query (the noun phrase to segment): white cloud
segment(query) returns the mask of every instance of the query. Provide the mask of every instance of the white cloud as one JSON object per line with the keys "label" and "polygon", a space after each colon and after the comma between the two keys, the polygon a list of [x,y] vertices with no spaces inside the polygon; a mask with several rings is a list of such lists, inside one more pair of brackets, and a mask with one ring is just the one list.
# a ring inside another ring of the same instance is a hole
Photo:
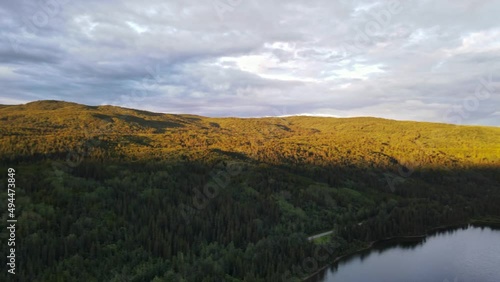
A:
{"label": "white cloud", "polygon": [[[500,73],[500,30],[497,19],[500,12],[500,3],[493,1],[404,1],[404,8],[385,22],[383,29],[369,34],[360,34],[388,5],[386,1],[300,0],[255,2],[243,0],[219,17],[211,2],[114,0],[105,1],[89,0],[83,5],[66,5],[43,26],[35,29],[22,19],[28,19],[37,11],[38,5],[24,5],[4,0],[0,5],[0,81],[3,88],[0,101],[10,102],[52,98],[97,105],[106,101],[143,109],[217,116],[256,116],[273,115],[276,109],[286,108],[289,115],[305,113],[320,115],[354,116],[358,115],[417,120],[444,121],[443,112],[460,104],[473,93],[480,77]],[[464,119],[463,123],[500,124],[498,120],[499,99],[494,95],[487,100],[481,101],[479,108]],[[147,71],[162,66],[153,75]],[[140,97],[130,96],[142,90]],[[144,84],[145,79],[154,83]]]}
{"label": "white cloud", "polygon": [[80,16],[76,16],[74,20],[76,24],[80,27],[82,32],[86,35],[90,37],[92,37],[92,33],[94,30],[99,24],[99,23],[93,21],[90,15],[82,15]]}
{"label": "white cloud", "polygon": [[0,78],[7,79],[12,79],[18,77],[18,74],[15,73],[15,69],[11,67],[5,66],[1,66],[0,64]]}
{"label": "white cloud", "polygon": [[343,78],[356,79],[360,79],[364,80],[369,79],[370,75],[384,72],[385,71],[381,69],[382,65],[369,65],[355,64],[349,70],[348,68],[337,70],[331,72],[332,76],[328,78],[332,79]]}
{"label": "white cloud", "polygon": [[500,50],[500,29],[494,29],[492,30],[476,32],[471,33],[466,36],[462,38],[462,45],[455,51],[458,53],[475,52],[496,51]]}
{"label": "white cloud", "polygon": [[127,25],[132,29],[139,34],[146,32],[150,29],[149,28],[145,26],[143,26],[131,21],[126,21]]}

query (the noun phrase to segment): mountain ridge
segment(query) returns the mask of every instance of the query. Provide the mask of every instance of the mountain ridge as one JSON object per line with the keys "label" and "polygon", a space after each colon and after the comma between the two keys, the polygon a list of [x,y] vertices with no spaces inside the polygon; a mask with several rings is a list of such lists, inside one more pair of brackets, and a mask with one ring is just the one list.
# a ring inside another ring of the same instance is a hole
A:
{"label": "mountain ridge", "polygon": [[37,110],[41,111],[46,110],[60,110],[60,109],[73,107],[79,109],[96,110],[120,112],[132,111],[141,114],[155,116],[172,116],[189,117],[211,119],[243,119],[247,120],[258,119],[283,119],[301,117],[308,118],[329,119],[327,118],[345,120],[368,120],[368,119],[384,121],[405,122],[423,123],[470,127],[500,128],[499,126],[483,125],[478,125],[454,124],[439,122],[390,119],[388,118],[369,116],[337,117],[335,116],[308,114],[285,115],[279,116],[267,116],[245,117],[230,116],[226,117],[218,117],[204,116],[195,114],[185,113],[176,114],[151,111],[112,105],[88,105],[60,100],[38,100],[22,104],[14,104],[10,105],[4,104],[0,104],[0,115],[4,109],[4,111],[11,110]]}
{"label": "mountain ridge", "polygon": [[[245,154],[253,156],[260,160],[272,158],[295,162],[296,157],[292,151],[310,155],[319,160],[327,155],[330,161],[343,162],[358,162],[362,160],[377,160],[372,156],[374,152],[381,152],[394,159],[411,158],[423,163],[460,163],[461,158],[465,163],[485,163],[496,164],[500,153],[500,128],[484,126],[461,126],[448,124],[407,121],[398,121],[371,117],[343,118],[299,116],[255,118],[216,118],[185,114],[165,114],[112,106],[90,106],[67,102],[50,100],[0,108],[0,140],[4,145],[3,152],[12,156],[15,152],[20,153],[20,144],[27,143],[26,138],[38,144],[44,143],[52,149],[38,150],[39,145],[34,147],[26,144],[31,150],[48,153],[63,152],[68,149],[54,144],[65,143],[67,147],[76,142],[71,139],[85,140],[100,137],[109,139],[108,145],[115,150],[125,151],[123,143],[130,147],[127,153],[134,154],[138,148],[153,155],[165,150],[190,155],[203,155],[207,150],[212,149]],[[139,142],[139,138],[148,138],[149,145]],[[339,157],[331,155],[334,148],[338,151]],[[356,153],[356,157],[351,156],[351,151]],[[425,155],[433,156],[428,159]]]}

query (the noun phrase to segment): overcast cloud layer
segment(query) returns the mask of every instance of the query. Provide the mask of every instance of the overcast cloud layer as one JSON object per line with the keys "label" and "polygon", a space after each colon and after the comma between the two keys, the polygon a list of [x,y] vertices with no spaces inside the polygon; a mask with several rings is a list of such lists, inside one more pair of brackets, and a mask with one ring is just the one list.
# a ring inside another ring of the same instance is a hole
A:
{"label": "overcast cloud layer", "polygon": [[238,0],[100,1],[95,0],[79,1],[59,0],[23,1],[0,2],[0,104],[15,104],[44,99],[56,99],[94,105],[109,104],[170,113],[187,113],[211,116],[276,116],[302,114],[341,116],[373,116],[404,120],[432,121],[462,124],[500,125],[500,2],[483,0],[403,1],[363,1],[339,0],[277,1]]}

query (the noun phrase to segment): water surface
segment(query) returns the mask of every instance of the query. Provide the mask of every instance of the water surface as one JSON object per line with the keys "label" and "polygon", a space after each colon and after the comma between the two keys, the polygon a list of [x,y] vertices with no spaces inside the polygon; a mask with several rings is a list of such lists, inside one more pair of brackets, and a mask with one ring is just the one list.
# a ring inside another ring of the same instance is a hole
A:
{"label": "water surface", "polygon": [[470,227],[436,233],[419,242],[407,243],[390,243],[378,244],[372,249],[343,259],[336,264],[326,269],[315,278],[310,280],[314,282],[443,282],[500,282],[500,230],[487,227]]}

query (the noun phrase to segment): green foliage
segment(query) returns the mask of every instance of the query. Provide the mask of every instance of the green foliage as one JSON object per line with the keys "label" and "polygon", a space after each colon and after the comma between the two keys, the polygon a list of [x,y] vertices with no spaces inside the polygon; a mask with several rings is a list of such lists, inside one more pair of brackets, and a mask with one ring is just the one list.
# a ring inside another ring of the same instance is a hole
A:
{"label": "green foliage", "polygon": [[[304,269],[304,259],[317,257],[317,245],[332,249],[327,258],[318,261],[318,266],[331,262],[335,257],[368,245],[371,241],[392,236],[420,234],[434,227],[469,222],[497,222],[500,215],[499,128],[394,121],[371,118],[344,119],[303,117],[247,119],[202,117],[189,115],[167,115],[107,106],[92,107],[57,101],[42,101],[19,106],[0,106],[0,170],[16,167],[18,231],[19,280],[24,281],[281,281],[284,274],[291,273],[288,282],[310,275],[313,269]],[[309,242],[307,236],[334,229],[334,234]],[[8,236],[5,229],[0,234],[2,241]],[[0,207],[4,211],[6,202],[2,200]]]}

